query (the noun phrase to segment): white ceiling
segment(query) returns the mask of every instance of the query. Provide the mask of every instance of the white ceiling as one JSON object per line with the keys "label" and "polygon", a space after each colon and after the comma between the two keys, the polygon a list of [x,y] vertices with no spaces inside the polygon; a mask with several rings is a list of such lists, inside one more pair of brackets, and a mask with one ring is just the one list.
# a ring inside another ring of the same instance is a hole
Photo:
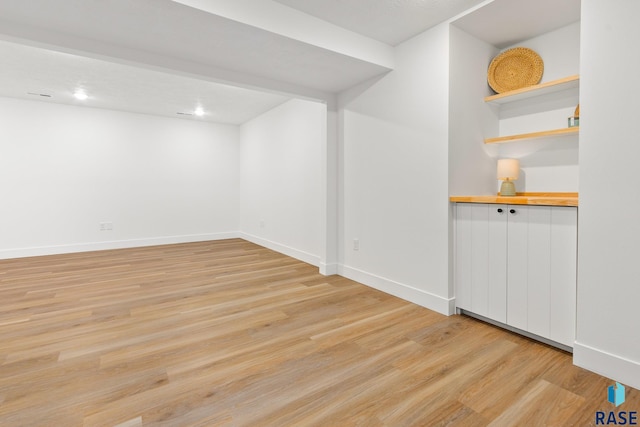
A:
{"label": "white ceiling", "polygon": [[468,33],[499,48],[504,48],[530,38],[562,27],[580,20],[581,0],[540,0],[530,1],[496,0],[473,13],[462,17],[453,23]]}
{"label": "white ceiling", "polygon": [[483,2],[485,0],[273,0],[279,3],[284,4],[339,26],[390,45],[395,46],[435,25],[455,16],[470,8]]}
{"label": "white ceiling", "polygon": [[[327,93],[340,91],[389,70],[389,68],[326,49],[215,14],[167,0],[1,0],[0,4],[0,32],[13,37],[66,48],[75,52],[142,63],[153,66],[228,80],[246,79],[248,85],[262,86],[269,83],[281,83],[283,88],[306,88]],[[262,3],[271,0],[250,0]],[[231,5],[243,0],[231,0]],[[258,77],[249,80],[246,76]]]}
{"label": "white ceiling", "polygon": [[[47,0],[0,0],[0,95],[57,102],[79,104],[70,94],[81,85],[91,97],[81,105],[176,117],[178,112],[191,112],[200,105],[208,114],[201,118],[180,115],[180,117],[227,123],[241,123],[293,97],[331,102],[335,94],[393,69],[393,45],[484,1],[480,0]],[[539,17],[553,10],[565,17],[565,8],[574,14],[575,7],[565,7],[563,3],[579,4],[579,0],[495,0],[470,19],[463,18],[456,23],[467,31],[490,34],[491,26],[506,25],[500,11],[508,9],[512,14],[528,8],[523,19],[535,12]],[[561,20],[546,15],[535,22],[548,22],[557,28]],[[514,25],[516,37],[527,38],[521,30],[525,25]],[[28,92],[52,96],[46,98]],[[541,32],[539,26],[529,31]]]}
{"label": "white ceiling", "polygon": [[[187,118],[231,124],[241,124],[263,113],[288,100],[286,96],[210,82],[96,59],[7,42],[0,41],[0,56],[2,63],[0,70],[0,95],[39,101],[78,105],[181,118]],[[84,101],[77,100],[73,95],[76,90],[82,90],[90,97]],[[197,117],[193,114],[198,107],[205,111],[204,117]]]}

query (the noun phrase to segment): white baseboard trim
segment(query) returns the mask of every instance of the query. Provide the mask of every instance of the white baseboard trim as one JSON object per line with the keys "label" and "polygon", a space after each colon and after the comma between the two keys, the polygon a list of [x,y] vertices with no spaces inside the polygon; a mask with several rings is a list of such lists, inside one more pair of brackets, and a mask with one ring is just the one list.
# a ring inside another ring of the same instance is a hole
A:
{"label": "white baseboard trim", "polygon": [[455,314],[455,298],[447,299],[442,297],[407,285],[357,269],[343,265],[339,265],[338,274],[345,277],[384,292],[445,315],[450,315]]}
{"label": "white baseboard trim", "polygon": [[261,246],[283,254],[318,267],[320,264],[319,256],[308,253],[294,248],[249,234],[247,233],[239,232],[238,237]]}
{"label": "white baseboard trim", "polygon": [[573,355],[573,363],[578,366],[589,370],[633,388],[640,389],[640,363],[588,346],[575,341]]}
{"label": "white baseboard trim", "polygon": [[338,274],[339,269],[339,265],[336,263],[332,263],[328,264],[320,262],[319,269],[321,275],[327,276],[334,275]]}
{"label": "white baseboard trim", "polygon": [[0,250],[0,259],[22,258],[26,257],[50,255],[117,249],[129,248],[193,242],[219,240],[239,238],[239,232],[224,232],[218,233],[154,237],[141,239],[137,239],[110,241],[84,243],[61,245]]}

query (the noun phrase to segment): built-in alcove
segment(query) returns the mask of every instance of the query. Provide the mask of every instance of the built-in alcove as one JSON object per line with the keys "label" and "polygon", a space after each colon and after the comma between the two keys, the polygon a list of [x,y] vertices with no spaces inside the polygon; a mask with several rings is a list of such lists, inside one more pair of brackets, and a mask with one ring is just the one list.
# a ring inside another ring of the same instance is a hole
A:
{"label": "built-in alcove", "polygon": [[[578,192],[578,129],[568,129],[567,118],[573,115],[579,100],[580,0],[565,2],[561,5],[551,1],[547,6],[524,1],[496,0],[454,21],[450,27],[450,116],[449,137],[450,195],[484,195],[497,193],[499,184],[495,175],[497,158],[519,158],[521,170],[516,189],[523,192]],[[499,97],[495,99],[484,99],[496,94],[487,83],[487,70],[492,58],[502,51],[517,46],[523,46],[535,50],[544,60],[544,72],[540,83],[545,86],[552,82],[568,80],[572,82],[558,86],[555,90],[543,89],[530,96]],[[557,10],[557,16],[539,15],[539,10]]]}

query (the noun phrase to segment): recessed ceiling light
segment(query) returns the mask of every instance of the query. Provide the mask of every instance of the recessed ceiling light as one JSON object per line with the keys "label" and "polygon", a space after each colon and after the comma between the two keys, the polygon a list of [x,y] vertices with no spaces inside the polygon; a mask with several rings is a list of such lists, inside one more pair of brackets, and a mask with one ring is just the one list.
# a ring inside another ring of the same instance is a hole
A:
{"label": "recessed ceiling light", "polygon": [[200,107],[198,107],[194,112],[195,115],[200,117],[204,115],[204,110]]}
{"label": "recessed ceiling light", "polygon": [[83,91],[81,90],[79,90],[74,93],[74,97],[79,100],[84,100],[88,99],[88,95]]}

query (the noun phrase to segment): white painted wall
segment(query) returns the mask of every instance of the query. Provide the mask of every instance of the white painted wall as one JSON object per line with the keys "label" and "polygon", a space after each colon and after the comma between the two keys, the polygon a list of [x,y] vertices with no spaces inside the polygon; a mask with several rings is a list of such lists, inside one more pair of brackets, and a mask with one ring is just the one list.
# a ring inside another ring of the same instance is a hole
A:
{"label": "white painted wall", "polygon": [[[448,264],[448,116],[449,28],[443,24],[399,45],[396,52],[396,68],[385,76],[342,94],[340,98],[341,141],[340,220],[340,274],[443,313],[452,312]],[[354,238],[359,240],[359,250],[354,250]]]}
{"label": "white painted wall", "polygon": [[322,206],[323,202],[322,161],[325,156],[322,152],[326,142],[327,109],[325,104],[303,100],[291,100],[242,125],[240,130],[241,148],[240,221],[241,237],[312,264],[319,265],[322,242],[323,221]]}
{"label": "white painted wall", "polygon": [[[517,191],[528,192],[577,192],[579,179],[578,157],[579,147],[578,137],[572,136],[519,142],[510,144],[500,144],[495,147],[497,158],[516,158],[520,159],[521,175],[516,183]],[[499,125],[499,135],[507,135],[563,128],[567,128],[567,118],[572,115],[579,100],[577,93],[570,91],[558,94],[552,99],[547,99],[541,103],[534,99],[501,106]],[[580,73],[580,21],[561,28],[521,42],[511,47],[523,46],[535,50],[544,61],[544,71],[541,83],[559,79]],[[496,192],[499,188],[500,182],[496,181]]]}
{"label": "white painted wall", "polygon": [[[1,258],[223,238],[235,235],[238,229],[238,127],[39,102],[0,98],[0,193],[3,207],[0,211],[0,252]],[[113,231],[100,231],[100,222],[113,222]]]}
{"label": "white painted wall", "polygon": [[[580,21],[574,23],[558,29],[518,43],[510,47],[524,46],[534,50],[540,55],[544,62],[544,71],[541,82],[542,83],[566,77],[575,74],[579,74],[580,64]],[[527,16],[522,16],[522,20],[527,20]]]}
{"label": "white painted wall", "polygon": [[492,194],[496,192],[497,146],[483,144],[483,140],[489,135],[498,135],[498,113],[484,102],[485,97],[494,94],[487,83],[486,71],[491,59],[499,52],[497,48],[451,25],[450,30],[450,67],[449,102],[449,195],[471,195]]}
{"label": "white painted wall", "polygon": [[[638,281],[638,243],[640,239],[640,197],[636,188],[638,163],[640,148],[637,125],[637,118],[640,113],[637,98],[640,88],[637,71],[640,67],[640,55],[630,55],[630,41],[640,39],[640,28],[636,19],[640,14],[640,3],[634,0],[582,0],[582,7],[580,181],[577,342],[574,348],[574,363],[638,389],[640,385],[640,338],[638,315],[640,288]],[[611,64],[624,64],[616,68]]]}
{"label": "white painted wall", "polygon": [[327,105],[326,120],[326,134],[323,138],[324,142],[321,149],[321,185],[322,189],[321,214],[321,244],[319,272],[324,275],[338,274],[338,191],[339,169],[338,164],[339,116],[336,99],[333,99],[331,103]]}

